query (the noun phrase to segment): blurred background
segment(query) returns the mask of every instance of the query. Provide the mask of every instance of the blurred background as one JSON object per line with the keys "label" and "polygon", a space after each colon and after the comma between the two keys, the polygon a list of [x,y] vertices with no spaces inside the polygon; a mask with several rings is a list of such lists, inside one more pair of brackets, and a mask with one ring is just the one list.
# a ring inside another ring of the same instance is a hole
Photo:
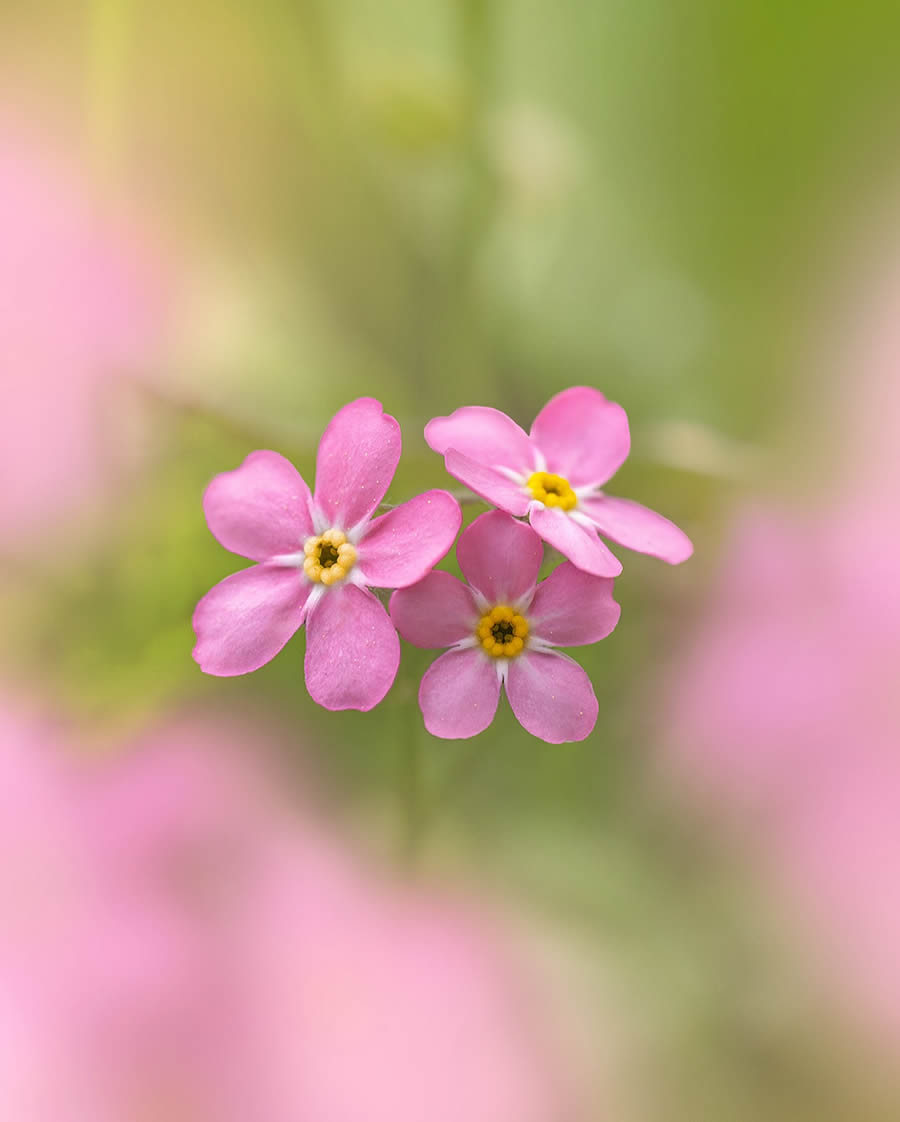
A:
{"label": "blurred background", "polygon": [[[900,291],[900,8],[886,0],[845,3],[469,0],[193,0],[4,0],[0,13],[0,1110],[4,1122],[356,1122],[697,1122],[878,1122],[898,1117],[900,1034]],[[212,584],[243,565],[208,534],[199,501],[208,480],[262,446],[283,452],[312,481],[317,440],[330,415],[356,395],[376,395],[403,426],[404,454],[389,500],[449,482],[421,435],[426,420],[465,404],[495,405],[526,426],[553,392],[593,384],[629,411],[635,448],[613,489],[668,514],[694,537],[696,556],[678,569],[632,554],[616,587],[623,620],[608,641],[578,653],[601,699],[598,727],[584,743],[555,746],[528,737],[503,704],[491,731],[471,742],[438,742],[424,732],[414,695],[431,655],[405,646],[396,687],[374,713],[325,713],[304,692],[302,633],[268,666],[245,679],[207,679],[192,661],[191,610]]]}

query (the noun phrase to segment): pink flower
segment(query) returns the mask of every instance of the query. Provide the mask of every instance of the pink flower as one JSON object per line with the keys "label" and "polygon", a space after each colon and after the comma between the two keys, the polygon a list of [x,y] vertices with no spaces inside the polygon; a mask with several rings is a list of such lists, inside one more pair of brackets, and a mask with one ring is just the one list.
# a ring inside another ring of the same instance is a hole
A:
{"label": "pink flower", "polygon": [[222,580],[198,603],[193,619],[197,640],[193,655],[204,672],[220,676],[240,675],[258,669],[276,655],[305,621],[308,626],[304,676],[312,698],[327,709],[370,709],[381,701],[394,681],[399,661],[399,642],[386,610],[369,588],[401,588],[419,581],[449,550],[462,520],[459,506],[447,491],[429,490],[378,518],[372,517],[387,490],[399,460],[402,440],[398,423],[372,398],[359,398],[338,411],[327,427],[318,448],[315,495],[287,459],[271,451],[253,451],[237,470],[216,476],[205,492],[204,509],[211,532],[226,549],[259,563]]}
{"label": "pink flower", "polygon": [[460,537],[456,556],[469,585],[444,572],[434,571],[417,584],[393,594],[390,614],[402,637],[422,648],[450,647],[428,670],[421,681],[419,700],[428,732],[444,738],[468,738],[484,730],[493,721],[503,683],[515,716],[526,730],[550,743],[584,740],[595,726],[599,707],[589,678],[575,662],[554,650],[558,645],[573,646],[595,643],[612,633],[621,611],[612,597],[613,580],[588,574],[569,563],[560,564],[547,579],[536,585],[543,554],[540,538],[532,529],[497,510],[479,516]]}
{"label": "pink flower", "polygon": [[623,464],[631,448],[626,412],[591,387],[573,387],[553,397],[536,417],[529,435],[501,411],[484,407],[463,406],[448,417],[434,418],[424,429],[430,448],[444,455],[447,471],[491,504],[517,517],[526,516],[539,535],[583,570],[598,576],[615,577],[622,571],[622,565],[598,537],[598,531],[624,547],[656,556],[675,565],[685,560],[694,552],[690,540],[675,524],[635,502],[606,495],[601,488]]}
{"label": "pink flower", "polygon": [[[761,869],[775,889],[778,911],[794,937],[804,936],[803,953],[844,1001],[843,1020],[865,1034],[859,1056],[888,1052],[894,1065],[900,1052],[900,891],[900,696],[896,687],[900,655],[900,518],[900,456],[900,227],[892,204],[890,221],[865,222],[873,245],[857,247],[838,270],[844,297],[833,304],[821,344],[821,368],[834,372],[832,383],[819,375],[807,414],[829,418],[813,445],[802,443],[803,425],[796,425],[779,495],[761,494],[738,510],[692,636],[676,651],[667,675],[659,723],[663,780],[671,792],[706,810],[714,823],[740,840],[753,868]],[[804,482],[800,499],[784,500],[798,463],[817,462],[816,473],[799,473]],[[807,485],[816,476],[825,482],[818,501]]]}
{"label": "pink flower", "polygon": [[0,1117],[6,1122],[103,1122],[160,1119],[197,1122],[423,1122],[546,1122],[575,1116],[570,1100],[578,1095],[537,985],[483,909],[380,871],[330,825],[311,791],[292,789],[263,728],[197,714],[166,723],[118,751],[80,758],[70,732],[4,699],[0,682]]}
{"label": "pink flower", "polygon": [[900,977],[895,964],[900,933],[900,757],[900,706],[897,701],[896,670],[900,656],[900,601],[892,592],[900,560],[900,534],[893,509],[855,497],[852,507],[842,503],[818,513],[778,506],[774,500],[741,511],[693,638],[677,653],[667,679],[660,723],[662,780],[672,794],[706,810],[712,822],[742,840],[751,863],[769,872],[780,905],[792,927],[802,931],[862,1028],[868,1027],[881,1046],[900,1047]]}
{"label": "pink flower", "polygon": [[300,845],[286,846],[280,868],[270,868],[267,889],[254,900],[246,970],[259,1008],[256,1037],[261,1057],[259,1084],[270,1094],[271,1111],[263,1117],[306,1122],[545,1122],[576,1116],[574,1087],[538,991],[521,972],[514,951],[485,918],[485,909],[419,885],[412,887],[382,876],[336,849],[314,851],[304,838]]}
{"label": "pink flower", "polygon": [[0,114],[0,419],[0,541],[4,550],[15,548],[77,504],[108,491],[111,460],[118,471],[134,459],[130,442],[126,449],[102,423],[109,409],[111,382],[122,373],[149,365],[158,356],[165,325],[165,297],[146,233],[105,204],[66,160]]}

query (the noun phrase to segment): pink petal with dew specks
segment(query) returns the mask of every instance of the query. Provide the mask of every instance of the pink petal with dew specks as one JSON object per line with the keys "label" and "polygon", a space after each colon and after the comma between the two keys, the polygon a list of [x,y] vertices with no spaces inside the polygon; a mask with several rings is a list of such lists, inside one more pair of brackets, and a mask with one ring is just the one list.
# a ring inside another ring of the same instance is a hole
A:
{"label": "pink petal with dew specks", "polygon": [[384,413],[380,402],[371,398],[359,398],[343,407],[330,421],[320,442],[317,455],[315,502],[331,524],[346,529],[356,525],[371,515],[382,500],[393,478],[401,453],[401,435],[399,423],[391,416]]}
{"label": "pink petal with dew specks", "polygon": [[395,592],[391,598],[390,612],[393,623],[403,638],[418,647],[429,649],[447,647],[473,635],[480,616],[470,588],[449,573],[434,570],[418,583]]}
{"label": "pink petal with dew specks", "polygon": [[589,387],[573,387],[553,397],[536,417],[531,430],[531,438],[546,458],[548,470],[563,476],[574,486],[603,484],[615,473],[627,459],[630,449],[630,437],[627,416],[622,407],[608,400],[599,391]]}
{"label": "pink petal with dew specks", "polygon": [[458,409],[449,416],[435,418],[425,426],[425,438],[430,447],[441,455],[453,448],[488,468],[500,465],[518,472],[528,474],[535,470],[535,449],[528,435],[503,412],[489,407],[467,406]]}
{"label": "pink petal with dew specks", "polygon": [[480,650],[470,649],[449,651],[435,660],[423,677],[419,692],[419,702],[427,730],[433,735],[448,739],[463,739],[471,737],[487,728],[495,715],[500,693],[500,682],[495,663]]}
{"label": "pink petal with dew specks", "polygon": [[573,646],[590,644],[604,639],[612,632],[619,620],[621,609],[613,598],[614,581],[610,578],[598,577],[580,570],[570,562],[564,562],[539,584],[528,613],[528,620],[534,637],[559,646]]}
{"label": "pink petal with dew specks", "polygon": [[517,521],[501,511],[492,511],[481,515],[463,532],[457,546],[457,558],[461,569],[469,583],[492,604],[515,601],[531,593],[536,583],[543,557],[543,548],[539,537],[527,524]]}
{"label": "pink petal with dew specks", "polygon": [[484,466],[457,450],[451,448],[445,456],[445,466],[447,471],[487,502],[517,516],[523,516],[527,511],[530,498],[521,485],[512,481],[494,468]]}
{"label": "pink petal with dew specks", "polygon": [[414,498],[372,521],[367,528],[359,546],[359,569],[367,585],[384,588],[404,588],[422,579],[446,554],[455,540],[462,518],[458,502],[445,490],[432,490]]}
{"label": "pink petal with dew specks", "polygon": [[583,500],[579,506],[595,524],[601,533],[627,548],[657,557],[672,564],[678,564],[688,559],[693,554],[693,546],[688,536],[673,523],[661,515],[633,501],[604,495]]}
{"label": "pink petal with dew specks", "polygon": [[516,718],[528,732],[550,743],[558,743],[584,740],[593,730],[598,714],[598,703],[588,676],[578,664],[561,654],[526,651],[523,655],[511,661],[506,682],[507,695]]}
{"label": "pink petal with dew specks", "polygon": [[282,648],[302,624],[310,585],[298,569],[256,565],[232,575],[220,582],[198,603],[193,616],[193,625],[197,638],[193,656],[204,672],[218,676],[235,676],[253,671],[270,661]]}
{"label": "pink petal with dew specks", "polygon": [[393,684],[399,664],[400,648],[396,631],[380,601],[368,591],[351,584],[328,589],[310,613],[307,625],[307,643],[305,661],[306,684],[310,694],[317,703],[330,710],[354,709],[368,711],[381,701]]}
{"label": "pink petal with dew specks", "polygon": [[254,560],[263,561],[281,554],[294,553],[301,549],[304,541],[313,531],[310,509],[310,491],[304,480],[289,461],[275,451],[260,450],[250,453],[239,468],[216,476],[205,490],[203,504],[208,526],[215,537],[227,550]]}
{"label": "pink petal with dew specks", "polygon": [[622,571],[622,565],[597,535],[593,529],[578,523],[568,514],[558,509],[535,506],[529,514],[530,523],[542,538],[562,553],[579,568],[596,576],[607,577],[617,577]]}

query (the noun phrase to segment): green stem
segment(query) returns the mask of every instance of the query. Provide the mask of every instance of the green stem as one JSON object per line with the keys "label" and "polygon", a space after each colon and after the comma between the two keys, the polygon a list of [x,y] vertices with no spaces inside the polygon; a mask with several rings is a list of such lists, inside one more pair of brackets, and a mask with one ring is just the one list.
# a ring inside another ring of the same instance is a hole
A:
{"label": "green stem", "polygon": [[[484,500],[479,496],[468,490],[469,489],[448,489],[448,493],[452,495],[460,505],[484,504]],[[392,510],[403,504],[399,503],[382,502],[379,506],[379,510]]]}
{"label": "green stem", "polygon": [[483,755],[484,744],[476,738],[466,743],[448,769],[439,788],[429,795],[424,782],[422,734],[417,723],[410,723],[410,733],[404,745],[403,772],[403,786],[405,809],[405,829],[403,843],[404,854],[410,863],[414,864],[421,854],[426,834],[441,811],[445,809],[457,792],[470,776]]}
{"label": "green stem", "polygon": [[471,271],[479,246],[492,218],[494,201],[494,186],[488,160],[484,148],[483,126],[492,82],[493,25],[491,0],[457,0],[460,65],[466,81],[466,122],[464,143],[467,166],[467,183],[461,199],[454,259],[451,264],[456,283],[462,287],[468,286]]}
{"label": "green stem", "polygon": [[450,802],[455,793],[471,774],[475,766],[482,757],[484,748],[483,742],[476,737],[467,742],[448,769],[442,785],[436,793],[430,804],[430,814],[435,814]]}
{"label": "green stem", "polygon": [[404,850],[409,863],[414,863],[419,854],[423,838],[426,819],[425,808],[420,729],[416,720],[408,722],[409,734],[406,739],[403,764],[404,771],[403,784],[405,807],[405,825]]}
{"label": "green stem", "polygon": [[470,86],[478,101],[483,98],[489,83],[491,58],[492,28],[491,0],[458,0],[459,12],[459,25],[460,53],[469,81]]}
{"label": "green stem", "polygon": [[124,94],[133,30],[135,0],[91,0],[88,12],[87,43],[86,110],[88,139],[94,158],[101,172],[110,173],[119,165],[125,138],[125,109]]}

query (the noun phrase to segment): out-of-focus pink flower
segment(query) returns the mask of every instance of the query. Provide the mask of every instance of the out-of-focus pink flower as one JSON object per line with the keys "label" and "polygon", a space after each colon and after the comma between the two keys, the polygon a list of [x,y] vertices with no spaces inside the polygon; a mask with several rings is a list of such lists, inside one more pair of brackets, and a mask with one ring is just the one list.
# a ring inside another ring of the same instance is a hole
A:
{"label": "out-of-focus pink flower", "polygon": [[56,756],[57,733],[54,727],[23,706],[0,696],[0,1118],[55,1122],[69,1117],[75,1122],[88,1122],[94,1102],[81,1065],[80,1046],[70,1027],[77,1009],[72,983],[87,943],[79,865],[71,847],[72,807],[60,759]]}
{"label": "out-of-focus pink flower", "polygon": [[900,701],[896,674],[900,661],[900,454],[900,240],[880,221],[874,250],[863,267],[847,267],[848,295],[826,347],[836,382],[816,381],[818,400],[830,407],[824,470],[828,490],[816,501],[757,500],[737,516],[709,601],[687,649],[677,652],[662,713],[663,765],[670,790],[686,790],[723,826],[739,836],[782,893],[792,918],[822,955],[824,967],[871,1042],[900,1051],[900,890]]}
{"label": "out-of-focus pink flower", "polygon": [[146,245],[141,244],[133,229],[103,209],[67,163],[38,142],[32,134],[0,117],[0,394],[0,544],[14,543],[108,484],[109,466],[101,451],[110,444],[102,425],[102,389],[105,378],[146,361],[162,327],[161,295]]}
{"label": "out-of-focus pink flower", "polygon": [[570,388],[552,398],[537,415],[528,435],[503,412],[491,408],[467,406],[429,422],[424,432],[430,448],[444,456],[447,471],[488,502],[516,517],[526,516],[539,535],[581,569],[598,576],[616,577],[623,567],[598,536],[598,532],[628,548],[677,564],[692,556],[693,546],[685,534],[667,519],[630,500],[611,497],[601,490],[626,460],[630,450],[630,435],[626,412],[595,389],[583,386]]}
{"label": "out-of-focus pink flower", "polygon": [[613,580],[585,573],[569,562],[559,565],[547,579],[537,584],[543,553],[541,540],[530,527],[497,510],[480,515],[461,535],[456,554],[468,586],[446,572],[433,571],[420,582],[391,596],[391,617],[403,638],[425,649],[451,647],[431,665],[421,681],[419,701],[428,731],[444,738],[467,738],[485,730],[494,718],[503,684],[514,713],[527,731],[551,743],[584,740],[595,726],[599,706],[590,681],[580,666],[555,648],[591,644],[608,636],[618,623],[620,608],[613,598]]}
{"label": "out-of-focus pink flower", "polygon": [[701,624],[671,675],[665,718],[666,766],[670,786],[688,785],[729,828],[741,834],[779,879],[796,915],[822,951],[853,1007],[880,1039],[900,1048],[900,975],[895,966],[900,937],[900,709],[895,673],[900,661],[900,599],[895,592],[900,562],[900,488],[895,435],[900,419],[900,274],[886,268],[839,352],[853,375],[834,394],[840,405],[828,454],[839,475],[820,509],[757,503],[739,516]]}
{"label": "out-of-focus pink flower", "polygon": [[824,951],[852,1001],[900,1044],[900,976],[896,969],[896,950],[900,937],[900,777],[900,710],[895,671],[900,662],[900,599],[892,593],[900,563],[900,527],[891,511],[877,507],[867,512],[839,507],[823,517],[785,511],[749,511],[738,524],[701,626],[671,675],[664,736],[669,749],[664,765],[671,789],[687,788],[776,873],[797,917]]}
{"label": "out-of-focus pink flower", "polygon": [[360,398],[341,409],[329,423],[318,448],[315,495],[289,461],[271,450],[251,453],[240,468],[214,478],[203,499],[209,529],[225,548],[259,563],[221,581],[198,603],[193,619],[197,640],[193,656],[206,673],[227,676],[249,673],[271,660],[306,621],[305,682],[314,701],[329,709],[372,709],[392,686],[399,662],[399,641],[386,611],[369,588],[403,588],[420,580],[448,551],[462,522],[459,505],[447,491],[433,490],[417,496],[378,518],[372,518],[394,475],[401,451],[400,425],[372,398]]}
{"label": "out-of-focus pink flower", "polygon": [[[359,864],[318,841],[286,842],[279,866],[272,865],[270,888],[258,905],[250,973],[262,1011],[257,1039],[273,1107],[268,1117],[286,1122],[299,1117],[305,1122],[418,1122],[454,1122],[462,1117],[477,1122],[551,1122],[569,1115],[551,1032],[538,1031],[539,1012],[524,992],[514,969],[487,935],[484,924],[462,906],[423,890],[373,879]],[[303,1104],[299,1113],[290,1110],[293,1103]]]}
{"label": "out-of-focus pink flower", "polygon": [[502,959],[499,942],[462,905],[378,873],[342,843],[311,808],[299,809],[258,742],[245,753],[236,727],[192,717],[155,732],[120,756],[77,763],[55,731],[7,705],[0,712],[0,1114],[14,1122],[150,1122],[162,1118],[175,1122],[421,1122],[466,1118],[476,1122],[554,1122],[569,1115],[549,1044],[515,971]]}

